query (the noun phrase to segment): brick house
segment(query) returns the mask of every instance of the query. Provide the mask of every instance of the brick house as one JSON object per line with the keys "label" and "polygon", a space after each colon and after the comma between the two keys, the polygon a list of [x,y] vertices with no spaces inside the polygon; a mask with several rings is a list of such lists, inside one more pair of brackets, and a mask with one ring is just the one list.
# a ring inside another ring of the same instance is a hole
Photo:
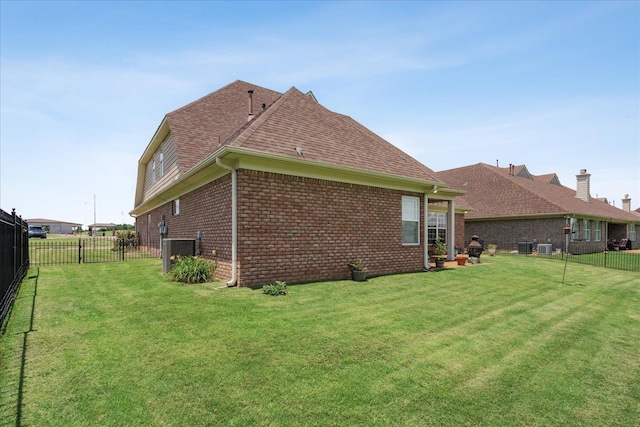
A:
{"label": "brick house", "polygon": [[361,258],[375,275],[424,270],[429,265],[428,244],[439,234],[445,236],[449,245],[449,259],[453,258],[456,245],[461,244],[464,231],[463,213],[455,207],[455,198],[464,192],[448,188],[433,171],[347,116],[332,112],[319,104],[311,92],[304,94],[293,87],[283,94],[242,81],[236,81],[165,116],[139,160],[135,205],[132,211],[142,243],[151,242],[159,236],[158,223],[164,218],[169,238],[202,238],[201,255],[217,259],[219,277],[230,278],[228,285],[254,286],[279,280],[297,282],[345,278],[349,277],[348,262]]}
{"label": "brick house", "polygon": [[[475,233],[486,243],[498,243],[504,246],[525,242],[550,243],[552,248],[563,248],[566,241],[564,227],[570,227],[571,252],[576,253],[604,250],[607,246],[608,241],[629,239],[633,248],[638,248],[637,233],[640,218],[627,209],[620,209],[590,195],[590,176],[584,168],[577,176],[576,189],[562,186],[556,174],[533,176],[524,165],[505,168],[480,163],[473,165],[437,172],[438,177],[453,187],[465,190],[466,194],[458,202],[470,207],[465,216],[465,242]],[[631,206],[628,198],[623,201],[623,206]]]}

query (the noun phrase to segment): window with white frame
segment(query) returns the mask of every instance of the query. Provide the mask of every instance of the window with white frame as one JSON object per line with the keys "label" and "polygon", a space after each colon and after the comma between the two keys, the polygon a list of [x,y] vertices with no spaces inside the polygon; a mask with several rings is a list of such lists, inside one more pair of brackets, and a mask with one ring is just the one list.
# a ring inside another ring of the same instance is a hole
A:
{"label": "window with white frame", "polygon": [[575,241],[579,240],[579,222],[574,218],[570,218],[571,237],[571,241]]}
{"label": "window with white frame", "polygon": [[411,196],[402,196],[402,243],[406,245],[416,245],[420,243],[419,238],[420,218],[420,198]]}
{"label": "window with white frame", "polygon": [[427,229],[428,244],[434,244],[438,236],[446,242],[447,222],[447,214],[443,212],[428,212],[427,224],[428,230]]}
{"label": "window with white frame", "polygon": [[583,239],[586,241],[591,241],[591,234],[590,225],[590,221],[586,219],[584,219],[583,222]]}
{"label": "window with white frame", "polygon": [[161,178],[164,174],[163,157],[163,153],[161,152],[159,152],[158,161],[159,159],[159,175]]}
{"label": "window with white frame", "polygon": [[179,214],[180,212],[180,201],[179,199],[175,199],[173,203],[173,215],[175,216]]}
{"label": "window with white frame", "polygon": [[632,224],[629,224],[628,231],[628,237],[630,241],[636,241],[637,239],[637,231],[636,224]]}
{"label": "window with white frame", "polygon": [[596,243],[601,241],[601,221],[594,221],[593,224],[593,239]]}
{"label": "window with white frame", "polygon": [[151,181],[153,185],[156,181],[156,163],[155,158],[152,162],[151,169]]}

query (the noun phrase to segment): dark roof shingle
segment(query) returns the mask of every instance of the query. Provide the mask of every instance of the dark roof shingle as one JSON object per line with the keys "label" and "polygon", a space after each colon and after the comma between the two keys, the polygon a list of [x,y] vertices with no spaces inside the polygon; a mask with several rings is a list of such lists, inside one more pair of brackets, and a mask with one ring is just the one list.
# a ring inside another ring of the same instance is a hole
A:
{"label": "dark roof shingle", "polygon": [[482,163],[473,165],[437,172],[438,177],[452,187],[468,191],[458,203],[464,203],[473,209],[465,215],[468,219],[547,215],[563,215],[572,214],[628,221],[638,221],[633,215],[594,198],[587,202],[576,197],[576,190],[560,185],[556,174],[535,175],[518,173],[524,170],[524,166],[517,166],[513,175],[509,173],[509,168],[501,168]]}

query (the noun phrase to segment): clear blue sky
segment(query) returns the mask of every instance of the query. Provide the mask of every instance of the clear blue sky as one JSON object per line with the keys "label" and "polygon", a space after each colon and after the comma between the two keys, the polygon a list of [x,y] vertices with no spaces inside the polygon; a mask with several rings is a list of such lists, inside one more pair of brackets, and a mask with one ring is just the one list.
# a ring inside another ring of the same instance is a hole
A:
{"label": "clear blue sky", "polygon": [[591,192],[620,206],[625,193],[632,197],[632,210],[640,206],[640,3],[632,1],[456,2],[151,2],[21,2],[1,0],[0,5],[0,207],[9,212],[13,207],[25,218],[40,217],[91,224],[95,194],[97,222],[133,223],[127,212],[133,208],[137,162],[165,114],[238,79],[283,92],[293,86],[303,91],[312,90],[321,104],[334,111],[349,115],[436,171],[482,162],[494,165],[525,164],[533,175],[557,173],[562,184],[575,189],[576,175],[584,167],[591,175]]}

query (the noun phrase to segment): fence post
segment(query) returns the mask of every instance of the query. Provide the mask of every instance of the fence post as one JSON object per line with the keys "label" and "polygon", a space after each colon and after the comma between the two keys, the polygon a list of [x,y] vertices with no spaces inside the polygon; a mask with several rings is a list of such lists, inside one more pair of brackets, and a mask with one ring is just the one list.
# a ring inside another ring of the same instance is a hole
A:
{"label": "fence post", "polygon": [[81,257],[82,244],[82,240],[83,239],[79,238],[78,255],[78,264],[81,264],[82,256]]}

